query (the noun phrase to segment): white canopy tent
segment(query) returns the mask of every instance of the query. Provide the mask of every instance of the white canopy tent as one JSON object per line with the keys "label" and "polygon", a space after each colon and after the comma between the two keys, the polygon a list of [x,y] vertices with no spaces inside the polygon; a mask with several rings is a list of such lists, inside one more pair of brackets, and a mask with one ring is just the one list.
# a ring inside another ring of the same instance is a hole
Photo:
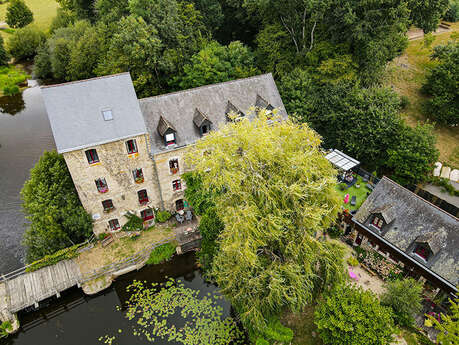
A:
{"label": "white canopy tent", "polygon": [[360,162],[351,157],[336,149],[333,149],[332,151],[328,153],[325,157],[327,159],[336,167],[342,170],[347,171],[360,164]]}

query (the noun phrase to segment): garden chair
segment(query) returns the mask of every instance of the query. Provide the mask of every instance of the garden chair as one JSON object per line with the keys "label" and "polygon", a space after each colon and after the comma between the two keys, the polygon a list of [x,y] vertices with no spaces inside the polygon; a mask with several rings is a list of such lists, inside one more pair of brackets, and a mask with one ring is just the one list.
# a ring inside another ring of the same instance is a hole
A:
{"label": "garden chair", "polygon": [[187,212],[186,210],[185,218],[187,221],[191,221],[193,216],[192,217],[192,213],[189,209]]}
{"label": "garden chair", "polygon": [[357,205],[356,204],[356,196],[352,196],[351,201],[351,203],[349,203],[353,206]]}
{"label": "garden chair", "polygon": [[175,217],[176,217],[177,223],[178,221],[181,225],[184,221],[184,217],[177,213]]}

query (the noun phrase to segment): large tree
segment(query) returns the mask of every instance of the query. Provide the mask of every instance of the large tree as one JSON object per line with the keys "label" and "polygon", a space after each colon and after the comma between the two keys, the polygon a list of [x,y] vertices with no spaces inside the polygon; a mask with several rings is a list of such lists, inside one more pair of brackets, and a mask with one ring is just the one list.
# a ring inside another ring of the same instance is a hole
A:
{"label": "large tree", "polygon": [[439,332],[437,338],[438,344],[445,345],[454,345],[459,343],[459,299],[456,298],[454,301],[450,299],[450,313],[446,314],[441,313],[441,323],[434,317],[429,315],[429,318],[433,323],[435,327]]}
{"label": "large tree", "polygon": [[436,30],[438,26],[441,19],[446,12],[449,4],[448,0],[405,0],[408,2],[408,6],[410,10],[410,18],[413,24],[418,27],[422,29],[426,33],[431,32]]}
{"label": "large tree", "polygon": [[435,163],[437,161],[439,153],[435,147],[436,139],[433,130],[433,126],[428,124],[419,124],[413,128],[403,125],[399,129],[397,137],[397,142],[391,147],[387,149],[388,155],[388,159],[385,165],[393,172],[391,178],[403,185],[412,184],[416,184],[427,180],[431,173]]}
{"label": "large tree", "polygon": [[7,43],[7,47],[8,51],[15,60],[20,61],[18,60],[31,59],[37,54],[38,48],[46,39],[45,34],[40,30],[34,26],[28,26],[23,28],[17,29],[11,36]]}
{"label": "large tree", "polygon": [[176,78],[175,83],[179,85],[181,89],[186,89],[241,78],[252,76],[258,73],[255,62],[255,57],[251,50],[238,41],[233,42],[226,46],[222,46],[217,42],[213,41],[198,53],[192,56],[190,64],[184,65],[184,74]]}
{"label": "large tree", "polygon": [[193,146],[186,161],[193,166],[202,179],[202,187],[205,192],[219,191],[214,197],[216,214],[225,226],[219,238],[219,250],[214,260],[212,273],[223,292],[237,309],[242,320],[249,328],[262,331],[270,315],[276,314],[285,306],[297,311],[312,301],[318,294],[341,280],[343,276],[343,248],[336,242],[322,242],[317,238],[336,218],[340,204],[336,189],[336,172],[320,151],[320,137],[306,125],[296,125],[289,121],[281,121],[276,117],[262,111],[252,121],[246,120],[231,122],[217,132],[212,132]]}
{"label": "large tree", "polygon": [[425,112],[434,120],[444,125],[455,126],[459,125],[459,38],[444,45],[435,47],[431,58],[436,64],[428,74],[426,82],[423,86],[423,91],[432,97],[425,103]]}
{"label": "large tree", "polygon": [[420,312],[422,308],[422,302],[423,284],[411,278],[392,281],[387,284],[387,290],[381,297],[381,303],[392,308],[394,312],[394,319],[396,323],[402,326],[413,326],[416,313]]}
{"label": "large tree", "polygon": [[400,107],[399,97],[392,90],[384,88],[377,88],[363,89],[348,82],[328,83],[319,83],[306,71],[296,70],[282,80],[281,90],[286,107],[290,114],[302,122],[306,122],[323,136],[325,147],[340,149],[356,158],[372,170],[382,167],[386,164],[388,157],[387,149],[394,147],[401,124],[401,120],[398,114]]}
{"label": "large tree", "polygon": [[10,0],[7,10],[6,17],[6,21],[9,26],[13,28],[21,28],[29,24],[33,21],[33,14],[31,10],[27,6],[23,0]]}
{"label": "large tree", "polygon": [[62,249],[84,241],[92,232],[92,223],[90,215],[83,209],[64,159],[62,156],[54,152],[45,152],[30,173],[30,178],[25,182],[21,195],[26,216],[30,223],[24,235],[23,242],[27,250],[27,261],[31,262]]}
{"label": "large tree", "polygon": [[378,298],[370,291],[363,291],[361,287],[345,285],[341,285],[329,295],[325,297],[325,300],[320,302],[315,312],[315,316],[314,321],[317,326],[319,334],[325,344],[334,345],[387,345],[391,343],[393,330],[393,321],[391,315],[391,309],[380,305]]}

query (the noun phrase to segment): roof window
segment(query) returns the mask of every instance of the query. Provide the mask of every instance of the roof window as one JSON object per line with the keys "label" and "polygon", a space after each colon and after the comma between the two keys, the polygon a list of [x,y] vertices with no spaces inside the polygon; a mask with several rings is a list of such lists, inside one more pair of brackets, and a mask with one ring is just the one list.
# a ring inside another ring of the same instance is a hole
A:
{"label": "roof window", "polygon": [[104,109],[106,110],[102,110],[102,114],[105,121],[108,121],[113,120],[113,114],[111,109]]}

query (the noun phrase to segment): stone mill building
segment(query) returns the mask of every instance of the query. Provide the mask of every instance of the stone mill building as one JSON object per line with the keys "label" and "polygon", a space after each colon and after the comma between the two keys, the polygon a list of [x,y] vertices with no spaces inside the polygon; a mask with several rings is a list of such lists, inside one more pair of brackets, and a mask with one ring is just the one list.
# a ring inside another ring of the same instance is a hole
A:
{"label": "stone mill building", "polygon": [[180,175],[186,172],[184,157],[186,148],[211,131],[231,120],[232,116],[245,116],[255,108],[277,109],[282,116],[287,115],[272,75],[268,74],[142,99],[137,98],[129,72],[115,75],[42,87],[42,92],[57,149],[63,155],[84,208],[91,214],[94,221],[94,232],[98,234],[108,231],[118,231],[127,220],[125,216],[128,212],[136,214],[146,222],[154,220],[154,208],[169,210],[173,213],[188,207],[184,194],[185,184]]}

